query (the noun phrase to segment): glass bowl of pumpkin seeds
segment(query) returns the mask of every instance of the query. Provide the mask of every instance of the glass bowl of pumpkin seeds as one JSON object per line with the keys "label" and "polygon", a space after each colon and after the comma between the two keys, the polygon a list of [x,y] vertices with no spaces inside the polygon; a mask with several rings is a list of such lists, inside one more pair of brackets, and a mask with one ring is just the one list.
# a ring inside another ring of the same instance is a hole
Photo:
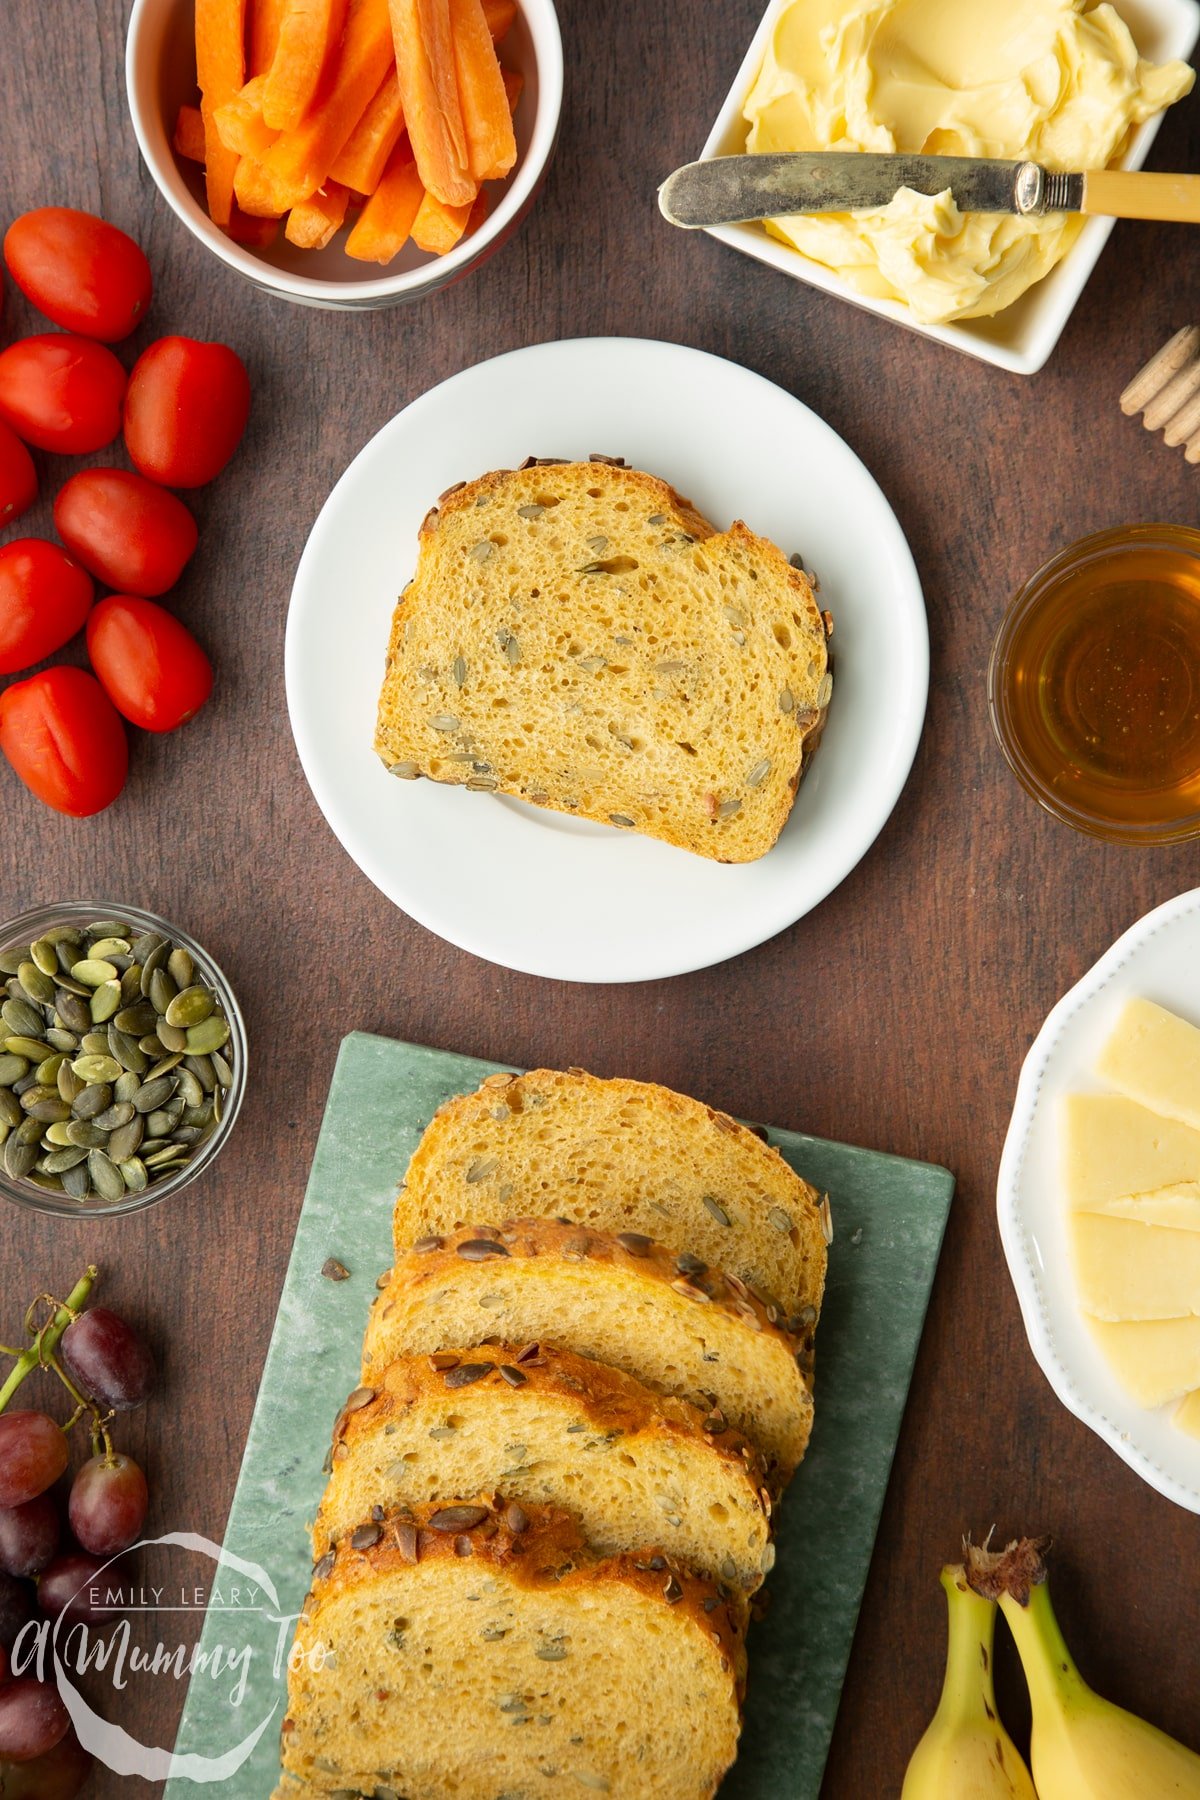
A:
{"label": "glass bowl of pumpkin seeds", "polygon": [[93,1216],[136,1211],[166,1198],[199,1176],[221,1149],[238,1117],[247,1075],[244,1022],[227,979],[213,958],[183,930],[143,910],[126,906],[72,902],[33,910],[0,928],[0,1193],[16,1203],[61,1216]]}

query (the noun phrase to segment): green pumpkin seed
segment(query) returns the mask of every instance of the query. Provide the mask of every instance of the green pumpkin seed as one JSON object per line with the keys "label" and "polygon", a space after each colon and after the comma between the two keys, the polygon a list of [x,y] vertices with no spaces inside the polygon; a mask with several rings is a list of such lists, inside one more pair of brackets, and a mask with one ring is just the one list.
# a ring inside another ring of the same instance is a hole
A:
{"label": "green pumpkin seed", "polygon": [[140,983],[142,971],[140,964],[132,963],[128,969],[121,975],[121,996],[123,1006],[129,1006],[140,1000]]}
{"label": "green pumpkin seed", "polygon": [[48,976],[55,977],[58,972],[58,960],[54,943],[46,936],[35,941],[30,948],[30,958],[38,969]]}
{"label": "green pumpkin seed", "polygon": [[0,952],[0,972],[7,976],[16,976],[22,963],[26,957],[25,947],[14,947]]}
{"label": "green pumpkin seed", "polygon": [[214,1066],[208,1056],[186,1056],[183,1064],[197,1077],[206,1094],[211,1094],[217,1085]]}
{"label": "green pumpkin seed", "polygon": [[187,1049],[192,1056],[201,1056],[220,1049],[229,1041],[230,1031],[228,1023],[223,1017],[215,1014],[187,1030]]}
{"label": "green pumpkin seed", "polygon": [[77,1053],[80,1047],[79,1038],[74,1032],[57,1027],[48,1028],[45,1034],[46,1042],[54,1048],[68,1054]]}
{"label": "green pumpkin seed", "polygon": [[157,1032],[152,1032],[145,1035],[138,1040],[138,1047],[147,1058],[154,1058],[159,1052],[161,1048],[161,1041],[157,1036]]}
{"label": "green pumpkin seed", "polygon": [[144,1078],[147,1082],[156,1080],[174,1070],[183,1060],[179,1053],[174,1053],[162,1057],[147,1070]]}
{"label": "green pumpkin seed", "polygon": [[12,1034],[38,1040],[46,1022],[38,1008],[26,1000],[9,998],[0,1008],[0,1016]]}
{"label": "green pumpkin seed", "polygon": [[136,1004],[130,1005],[117,1012],[112,1022],[118,1030],[136,1039],[140,1039],[145,1034],[154,1031],[158,1016],[149,1002],[139,1000]]}
{"label": "green pumpkin seed", "polygon": [[[20,1035],[12,1035],[3,1039],[4,1050],[15,1059],[24,1059],[27,1065],[36,1066],[44,1058],[45,1044],[42,1040]],[[6,1085],[12,1085],[22,1076],[14,1076]]]}
{"label": "green pumpkin seed", "polygon": [[150,931],[133,938],[131,942],[131,952],[136,962],[144,965],[150,955],[166,942],[158,932]]}
{"label": "green pumpkin seed", "polygon": [[91,959],[111,960],[115,957],[127,956],[131,950],[131,941],[122,933],[117,933],[94,936],[101,929],[93,926],[89,934],[90,941],[89,950]]}
{"label": "green pumpkin seed", "polygon": [[195,977],[194,961],[189,952],[180,946],[171,951],[166,964],[168,974],[180,990],[185,990],[193,985]]}
{"label": "green pumpkin seed", "polygon": [[185,1029],[168,1023],[163,1019],[156,1025],[156,1035],[163,1048],[171,1053],[181,1053],[186,1050],[187,1038]]}
{"label": "green pumpkin seed", "polygon": [[139,1090],[141,1084],[140,1079],[136,1074],[129,1072],[123,1072],[117,1079],[113,1087],[114,1099],[118,1102],[131,1101]]}
{"label": "green pumpkin seed", "polygon": [[122,1199],[126,1191],[124,1180],[119,1170],[102,1149],[93,1149],[87,1159],[88,1172],[92,1186],[101,1199],[111,1203]]}
{"label": "green pumpkin seed", "polygon": [[75,1073],[65,1055],[56,1075],[56,1085],[62,1099],[72,1105],[86,1089],[86,1084]]}
{"label": "green pumpkin seed", "polygon": [[[73,1101],[73,1109],[77,1118],[88,1120],[95,1119],[112,1104],[113,1094],[111,1085],[106,1081],[86,1085]],[[72,1074],[77,1072],[72,1067]]]}
{"label": "green pumpkin seed", "polygon": [[103,1131],[91,1122],[77,1119],[68,1120],[65,1130],[68,1141],[71,1145],[90,1150],[103,1147],[108,1141],[109,1134]]}
{"label": "green pumpkin seed", "polygon": [[107,1038],[107,1046],[109,1053],[122,1069],[140,1076],[144,1076],[148,1063],[148,1058],[140,1043],[135,1041],[126,1034],[110,1026]]}
{"label": "green pumpkin seed", "polygon": [[176,985],[164,968],[160,967],[154,970],[150,980],[149,997],[156,1013],[165,1015],[169,1006],[176,996]]}
{"label": "green pumpkin seed", "polygon": [[57,1015],[63,1028],[81,1034],[89,1031],[93,1023],[90,1006],[75,993],[60,986],[56,990],[54,1001]]}
{"label": "green pumpkin seed", "polygon": [[82,1148],[68,1147],[57,1150],[45,1158],[39,1166],[47,1173],[60,1174],[77,1166],[86,1160],[89,1152]]}
{"label": "green pumpkin seed", "polygon": [[157,1110],[174,1092],[174,1084],[169,1077],[163,1077],[142,1086],[132,1103],[137,1112],[145,1115]]}
{"label": "green pumpkin seed", "polygon": [[87,1198],[92,1190],[87,1162],[85,1161],[62,1173],[60,1177],[63,1191],[73,1199],[81,1201]]}
{"label": "green pumpkin seed", "polygon": [[93,1122],[98,1129],[107,1132],[112,1132],[129,1123],[137,1115],[131,1102],[116,1102],[94,1117]]}
{"label": "green pumpkin seed", "polygon": [[7,1088],[0,1088],[0,1120],[6,1127],[11,1128],[20,1124],[24,1115],[18,1098]]}
{"label": "green pumpkin seed", "polygon": [[29,1000],[37,1004],[49,1004],[53,1002],[56,989],[56,983],[31,960],[20,964],[17,977]]}
{"label": "green pumpkin seed", "polygon": [[88,1053],[80,1057],[71,1065],[76,1075],[90,1084],[114,1082],[122,1072],[121,1064],[111,1056]]}
{"label": "green pumpkin seed", "polygon": [[72,1141],[68,1134],[69,1126],[72,1121],[51,1123],[46,1129],[43,1135],[42,1142],[60,1148],[70,1146]]}
{"label": "green pumpkin seed", "polygon": [[204,1091],[198,1079],[185,1065],[179,1069],[177,1080],[176,1092],[183,1102],[186,1109],[193,1109],[202,1106],[204,1102]]}
{"label": "green pumpkin seed", "polygon": [[43,1122],[28,1117],[24,1117],[21,1124],[14,1129],[13,1135],[20,1143],[37,1145],[42,1139],[45,1129]]}
{"label": "green pumpkin seed", "polygon": [[90,1006],[91,1020],[97,1024],[105,1023],[115,1015],[121,1006],[121,991],[119,979],[103,984],[94,991]]}
{"label": "green pumpkin seed", "polygon": [[59,1071],[66,1061],[65,1054],[57,1052],[39,1064],[35,1073],[37,1081],[40,1085],[49,1086],[56,1085]]}
{"label": "green pumpkin seed", "polygon": [[107,1033],[98,1031],[84,1032],[81,1041],[80,1047],[82,1055],[99,1056],[107,1056],[109,1052],[109,1039]]}
{"label": "green pumpkin seed", "polygon": [[167,1109],[157,1109],[146,1116],[146,1131],[148,1136],[169,1138],[174,1130],[180,1115]]}
{"label": "green pumpkin seed", "polygon": [[[44,1123],[55,1123],[69,1119],[71,1108],[55,1094],[53,1098],[43,1098],[26,1108],[32,1119]],[[21,1102],[24,1106],[24,1096]]]}
{"label": "green pumpkin seed", "polygon": [[165,964],[171,948],[164,939],[159,939],[154,947],[146,955],[139,955],[138,945],[134,944],[134,956],[142,965],[142,972],[140,980],[140,990],[143,997],[150,997],[150,985],[155,971]]}
{"label": "green pumpkin seed", "polygon": [[16,1180],[26,1176],[33,1170],[38,1159],[38,1153],[35,1145],[20,1143],[15,1133],[8,1137],[4,1146],[4,1168],[9,1177]]}
{"label": "green pumpkin seed", "polygon": [[197,1026],[210,1017],[215,1010],[215,996],[211,990],[201,985],[195,985],[174,996],[164,1010],[165,1021],[169,1026],[187,1028]]}
{"label": "green pumpkin seed", "polygon": [[143,1158],[147,1170],[158,1169],[190,1159],[187,1146],[168,1145]]}
{"label": "green pumpkin seed", "polygon": [[206,1101],[199,1106],[186,1106],[182,1117],[182,1122],[185,1127],[203,1130],[213,1122],[213,1109],[211,1101]]}
{"label": "green pumpkin seed", "polygon": [[118,919],[104,919],[91,923],[86,929],[86,934],[90,939],[110,937],[116,937],[126,941],[125,948],[129,947],[128,941],[132,937],[131,929],[126,921]]}
{"label": "green pumpkin seed", "polygon": [[110,1158],[119,1165],[124,1163],[136,1154],[145,1136],[144,1123],[140,1115],[134,1114],[133,1118],[126,1124],[120,1126],[112,1132],[107,1147]]}
{"label": "green pumpkin seed", "polygon": [[149,1184],[149,1178],[145,1167],[139,1158],[135,1156],[122,1160],[118,1166],[126,1189],[133,1194],[143,1192]]}
{"label": "green pumpkin seed", "polygon": [[19,1054],[11,1053],[6,1050],[0,1057],[0,1089],[8,1089],[28,1072],[30,1065],[30,1060]]}
{"label": "green pumpkin seed", "polygon": [[72,965],[70,972],[73,979],[91,989],[95,989],[104,983],[118,979],[120,971],[109,961],[103,958],[89,958],[80,960]]}

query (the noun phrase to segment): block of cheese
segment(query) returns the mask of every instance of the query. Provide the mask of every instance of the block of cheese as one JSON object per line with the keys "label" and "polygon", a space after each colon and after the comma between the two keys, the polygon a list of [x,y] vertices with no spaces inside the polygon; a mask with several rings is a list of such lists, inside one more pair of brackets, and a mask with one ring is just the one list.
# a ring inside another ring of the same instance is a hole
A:
{"label": "block of cheese", "polygon": [[1088,1318],[1097,1345],[1120,1382],[1143,1407],[1155,1408],[1200,1388],[1200,1317],[1154,1321],[1114,1323]]}
{"label": "block of cheese", "polygon": [[1126,1097],[1108,1094],[1071,1094],[1062,1103],[1062,1175],[1069,1206],[1080,1209],[1102,1200],[1122,1198],[1180,1183],[1200,1181],[1200,1131],[1166,1119]]}
{"label": "block of cheese", "polygon": [[1188,1394],[1173,1415],[1173,1424],[1186,1433],[1200,1439],[1200,1388]]}
{"label": "block of cheese", "polygon": [[1150,1000],[1134,997],[1126,1003],[1115,1028],[1101,1054],[1096,1070],[1117,1092],[1166,1117],[1200,1130],[1200,1029]]}
{"label": "block of cheese", "polygon": [[1136,1221],[1142,1224],[1187,1232],[1200,1233],[1200,1181],[1176,1184],[1150,1192],[1094,1201],[1080,1207],[1079,1212]]}
{"label": "block of cheese", "polygon": [[1091,1315],[1110,1321],[1166,1320],[1200,1312],[1200,1233],[1171,1230],[1137,1221],[1081,1211],[1072,1216],[1069,1229],[1080,1305]]}

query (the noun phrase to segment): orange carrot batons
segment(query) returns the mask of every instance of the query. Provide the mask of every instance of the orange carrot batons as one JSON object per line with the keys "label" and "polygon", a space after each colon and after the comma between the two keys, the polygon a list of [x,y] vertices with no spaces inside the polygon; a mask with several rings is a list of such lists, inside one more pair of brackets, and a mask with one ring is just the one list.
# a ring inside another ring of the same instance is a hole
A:
{"label": "orange carrot batons", "polygon": [[407,138],[403,138],[394,150],[384,174],[374,192],[367,200],[345,244],[346,253],[357,260],[388,264],[407,241],[425,193]]}
{"label": "orange carrot batons", "polygon": [[300,248],[319,249],[327,245],[344,222],[349,198],[348,190],[340,183],[329,181],[324,187],[290,210],[285,229],[287,239]]}
{"label": "orange carrot batons", "polygon": [[469,173],[476,182],[506,177],[516,161],[516,143],[501,70],[481,0],[448,0],[459,97],[467,140]]}
{"label": "orange carrot batons", "polygon": [[438,199],[450,206],[470,205],[477,187],[470,174],[467,141],[459,98],[448,0],[389,0],[398,79],[407,129],[418,171],[426,188]]}
{"label": "orange carrot batons", "polygon": [[483,8],[493,40],[498,43],[506,36],[514,21],[517,9],[515,0],[483,0]]}
{"label": "orange carrot batons", "polygon": [[203,164],[205,160],[205,136],[202,116],[199,107],[184,105],[179,108],[172,142],[176,154],[185,159]]}
{"label": "orange carrot batons", "polygon": [[289,0],[248,0],[247,47],[247,72],[251,78],[268,75],[276,53],[282,20],[288,9]]}
{"label": "orange carrot batons", "polygon": [[404,129],[404,117],[397,76],[393,65],[334,162],[330,171],[333,178],[360,193],[371,195],[378,185],[391,154]]}
{"label": "orange carrot batons", "polygon": [[343,44],[333,73],[331,89],[323,103],[310,112],[295,131],[283,132],[262,161],[284,198],[284,208],[297,204],[326,183],[340,152],[366,112],[387,73],[393,57],[388,0],[351,0]]}
{"label": "orange carrot batons", "polygon": [[291,0],[280,22],[277,45],[264,92],[263,115],[268,125],[283,131],[294,130],[319,97],[339,50],[346,14],[347,0]]}
{"label": "orange carrot batons", "polygon": [[210,217],[222,228],[230,224],[237,156],[222,144],[213,118],[217,108],[230,101],[245,81],[245,0],[195,0],[195,32],[197,73],[205,135],[206,193]]}
{"label": "orange carrot batons", "polygon": [[267,77],[261,75],[252,78],[229,100],[215,110],[214,119],[217,131],[224,145],[239,155],[261,160],[279,136],[278,132],[266,124],[262,108]]}
{"label": "orange carrot batons", "polygon": [[427,190],[413,222],[411,233],[414,242],[424,251],[437,255],[444,255],[456,245],[465,232],[477,195],[468,203],[455,207],[447,206]]}

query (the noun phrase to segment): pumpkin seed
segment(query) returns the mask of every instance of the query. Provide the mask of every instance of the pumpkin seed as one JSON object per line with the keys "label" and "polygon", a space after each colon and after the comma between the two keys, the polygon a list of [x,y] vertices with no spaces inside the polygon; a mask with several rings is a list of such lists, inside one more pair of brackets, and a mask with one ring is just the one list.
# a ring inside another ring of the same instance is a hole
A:
{"label": "pumpkin seed", "polygon": [[71,1055],[78,1051],[80,1046],[77,1034],[67,1030],[56,1027],[48,1028],[45,1034],[47,1043],[55,1049]]}
{"label": "pumpkin seed", "polygon": [[[71,1065],[75,1074],[90,1084],[114,1082],[122,1072],[122,1065],[111,1056],[88,1053],[78,1058]],[[109,1104],[106,1098],[105,1105]]]}
{"label": "pumpkin seed", "polygon": [[172,1027],[187,1028],[199,1025],[213,1013],[215,1006],[215,997],[210,989],[201,985],[195,985],[175,995],[164,1009],[164,1016],[167,1024]]}
{"label": "pumpkin seed", "polygon": [[149,997],[157,1014],[165,1015],[170,1004],[177,996],[176,986],[164,967],[158,967],[153,973],[150,980]]}
{"label": "pumpkin seed", "polygon": [[536,504],[527,504],[516,508],[517,515],[530,521],[540,519],[546,510],[544,506]]}
{"label": "pumpkin seed", "polygon": [[150,931],[134,938],[131,943],[131,952],[136,962],[144,966],[147,960],[165,941],[158,932]]}
{"label": "pumpkin seed", "polygon": [[68,1134],[69,1125],[72,1121],[50,1124],[43,1135],[42,1143],[60,1148],[70,1146],[72,1141]]}
{"label": "pumpkin seed", "polygon": [[781,1207],[773,1206],[768,1210],[768,1220],[775,1229],[782,1234],[789,1234],[794,1228],[794,1222],[790,1214]]}
{"label": "pumpkin seed", "polygon": [[136,944],[134,950],[135,960],[141,961],[142,969],[139,985],[142,996],[148,999],[150,992],[150,985],[155,971],[165,963],[169,954],[170,947],[165,940],[159,939],[146,955],[139,957]]}
{"label": "pumpkin seed", "polygon": [[146,1071],[145,1080],[149,1082],[158,1079],[162,1076],[171,1072],[181,1063],[182,1057],[178,1052],[160,1058]]}
{"label": "pumpkin seed", "polygon": [[92,958],[109,960],[113,957],[128,955],[131,949],[131,942],[123,929],[117,929],[113,922],[103,922],[89,928],[90,954]]}
{"label": "pumpkin seed", "polygon": [[0,1120],[5,1126],[10,1128],[20,1124],[23,1116],[18,1098],[8,1088],[0,1088]]}
{"label": "pumpkin seed", "polygon": [[76,1074],[65,1057],[57,1072],[56,1085],[63,1100],[72,1105],[86,1089],[86,1084]]}
{"label": "pumpkin seed", "polygon": [[76,1033],[86,1033],[93,1023],[90,1006],[72,991],[63,988],[60,984],[55,994],[54,1003],[57,1014],[64,1028]]}
{"label": "pumpkin seed", "polygon": [[0,1007],[0,1016],[12,1034],[37,1039],[44,1027],[44,1019],[39,1009],[27,1000],[11,998]]}
{"label": "pumpkin seed", "polygon": [[734,816],[741,810],[742,801],[736,797],[721,802],[718,808],[718,817],[722,819]]}
{"label": "pumpkin seed", "polygon": [[214,1065],[208,1056],[185,1056],[184,1064],[198,1079],[206,1094],[212,1094],[217,1084]]}
{"label": "pumpkin seed", "polygon": [[36,1145],[20,1142],[15,1132],[7,1138],[4,1147],[4,1168],[10,1178],[17,1180],[28,1174],[35,1167],[38,1157]]}
{"label": "pumpkin seed", "polygon": [[747,785],[754,788],[759,787],[771,773],[772,764],[770,758],[764,758],[755,764],[748,773],[746,779]]}
{"label": "pumpkin seed", "polygon": [[110,1026],[106,1042],[111,1059],[119,1065],[118,1073],[122,1070],[141,1076],[145,1074],[149,1059],[141,1044],[114,1026]]}
{"label": "pumpkin seed", "polygon": [[145,1135],[144,1121],[140,1115],[134,1113],[133,1117],[126,1123],[119,1126],[112,1131],[107,1147],[110,1158],[119,1165],[124,1163],[136,1154],[142,1143]]}
{"label": "pumpkin seed", "polygon": [[61,1053],[56,1053],[40,1062],[35,1072],[37,1083],[44,1086],[52,1086],[56,1084],[58,1072],[65,1061],[65,1056]]}
{"label": "pumpkin seed", "polygon": [[486,561],[492,554],[494,546],[491,540],[480,540],[467,551],[469,558],[479,563]]}
{"label": "pumpkin seed", "polygon": [[121,1102],[132,1100],[140,1088],[140,1081],[137,1075],[126,1071],[119,1076],[113,1086],[114,1101]]}
{"label": "pumpkin seed", "polygon": [[127,1125],[136,1115],[134,1106],[129,1102],[117,1102],[93,1117],[93,1122],[98,1129],[107,1132],[113,1132],[119,1127]]}
{"label": "pumpkin seed", "polygon": [[29,1071],[29,1059],[7,1051],[0,1056],[0,1088],[6,1089],[11,1087],[14,1082],[22,1078]]}
{"label": "pumpkin seed", "polygon": [[186,949],[178,947],[172,950],[167,960],[167,971],[180,990],[191,987],[195,980],[195,969],[194,960]]}
{"label": "pumpkin seed", "polygon": [[111,1019],[121,1008],[121,988],[119,979],[104,983],[95,990],[90,1005],[91,1020],[98,1025]]}
{"label": "pumpkin seed", "polygon": [[441,713],[432,716],[429,720],[430,727],[436,731],[446,733],[457,732],[460,728],[460,722],[458,718],[452,715]]}
{"label": "pumpkin seed", "polygon": [[223,1088],[231,1087],[233,1083],[233,1073],[232,1068],[225,1056],[218,1051],[213,1051],[210,1055],[210,1060],[216,1083]]}
{"label": "pumpkin seed", "polygon": [[37,968],[48,976],[55,977],[58,971],[58,961],[54,943],[48,938],[44,937],[35,941],[30,947],[30,958]]}
{"label": "pumpkin seed", "polygon": [[91,1122],[75,1118],[68,1121],[65,1126],[65,1134],[69,1144],[90,1150],[103,1147],[107,1143],[109,1134]]}
{"label": "pumpkin seed", "polygon": [[[5,1038],[3,1042],[5,1051],[16,1060],[24,1060],[27,1070],[30,1065],[35,1066],[43,1059],[45,1047],[41,1041],[24,1036],[13,1035]],[[20,1075],[15,1075],[5,1085],[14,1085],[16,1081],[21,1079],[26,1071],[24,1069]]]}
{"label": "pumpkin seed", "polygon": [[82,1200],[87,1198],[91,1190],[90,1175],[86,1161],[66,1171],[60,1177],[63,1191],[73,1199]]}
{"label": "pumpkin seed", "polygon": [[137,1003],[126,1007],[117,1013],[112,1022],[117,1029],[130,1036],[136,1038],[154,1030],[158,1022],[158,1016],[150,1002],[139,1000]]}
{"label": "pumpkin seed", "polygon": [[61,1174],[85,1161],[89,1153],[85,1148],[68,1147],[55,1151],[43,1159],[40,1166],[44,1172],[52,1174]]}
{"label": "pumpkin seed", "polygon": [[87,957],[73,964],[70,971],[72,978],[90,989],[95,989],[103,983],[116,980],[120,972],[111,962],[103,958]]}
{"label": "pumpkin seed", "polygon": [[788,715],[793,711],[795,703],[791,688],[785,685],[779,696],[779,706],[781,711]]}
{"label": "pumpkin seed", "polygon": [[144,1191],[149,1183],[149,1176],[145,1166],[137,1156],[124,1159],[118,1166],[125,1186],[130,1193],[137,1193]]}
{"label": "pumpkin seed", "polygon": [[119,1170],[102,1149],[93,1149],[87,1159],[88,1174],[92,1185],[102,1200],[114,1202],[123,1198],[126,1191],[124,1180]]}
{"label": "pumpkin seed", "polygon": [[456,684],[461,689],[466,680],[467,668],[465,660],[461,655],[457,655],[454,659],[452,667],[453,678]]}
{"label": "pumpkin seed", "polygon": [[168,1077],[163,1077],[142,1086],[132,1103],[136,1111],[143,1115],[151,1114],[165,1100],[170,1097],[174,1085]]}
{"label": "pumpkin seed", "polygon": [[30,960],[21,964],[17,972],[17,978],[30,1001],[36,1004],[49,1004],[53,1002],[56,983]]}
{"label": "pumpkin seed", "polygon": [[187,1029],[187,1049],[192,1056],[206,1055],[210,1052],[221,1049],[229,1041],[230,1029],[227,1021],[219,1015],[214,1015]]}
{"label": "pumpkin seed", "polygon": [[166,1022],[165,1018],[158,1022],[155,1033],[162,1047],[170,1053],[182,1053],[187,1047],[186,1029]]}

